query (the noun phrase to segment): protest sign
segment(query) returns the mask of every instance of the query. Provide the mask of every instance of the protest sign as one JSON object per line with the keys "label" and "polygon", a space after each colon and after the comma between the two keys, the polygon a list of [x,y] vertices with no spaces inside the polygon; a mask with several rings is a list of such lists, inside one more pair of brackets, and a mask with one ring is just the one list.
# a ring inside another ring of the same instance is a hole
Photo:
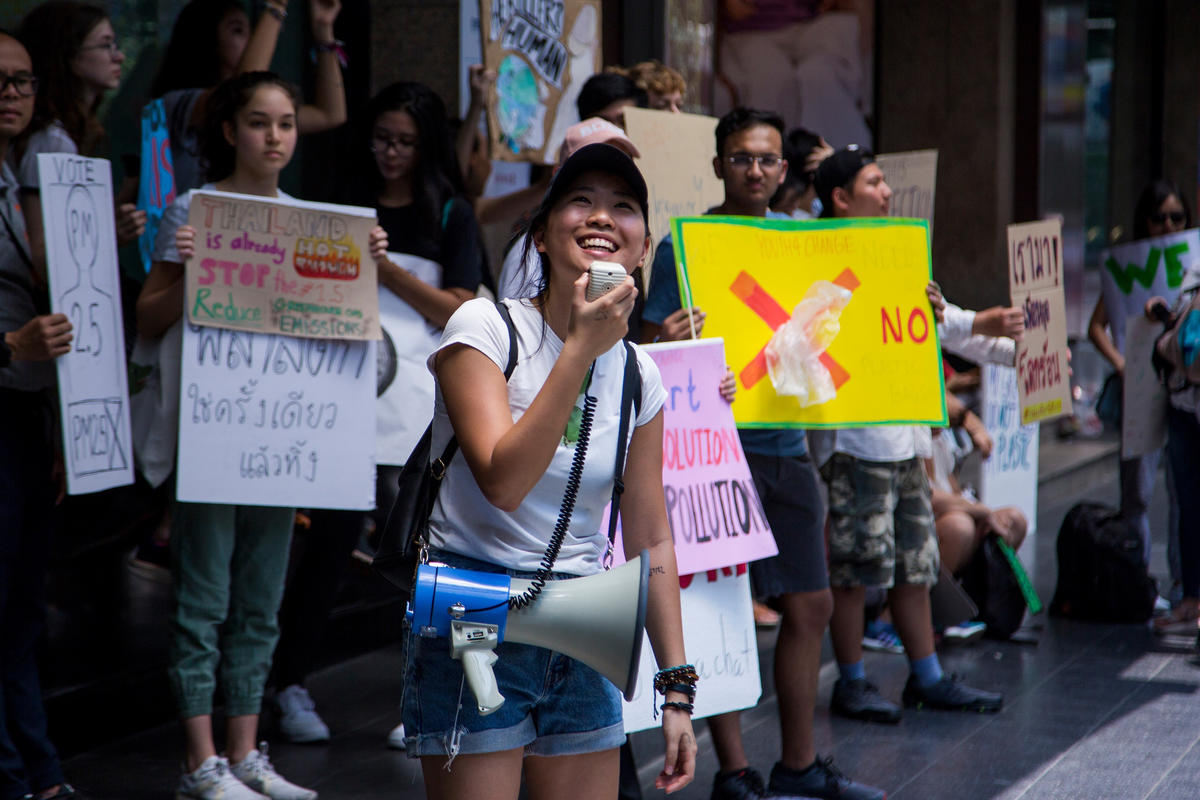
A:
{"label": "protest sign", "polygon": [[38,155],[39,184],[52,311],[66,314],[73,327],[70,351],[56,360],[68,493],[84,494],[133,483],[133,467],[129,404],[110,163],[106,160],[56,153]]}
{"label": "protest sign", "polygon": [[1160,383],[1152,362],[1152,357],[1155,341],[1162,331],[1162,324],[1148,320],[1143,314],[1128,316],[1125,325],[1125,367],[1122,384],[1121,458],[1129,459],[1145,455],[1161,449],[1166,443],[1166,421],[1168,394],[1166,387]]}
{"label": "protest sign", "polygon": [[[377,464],[403,465],[432,418],[434,402],[434,380],[426,365],[426,360],[440,342],[441,330],[435,327],[410,305],[382,285],[379,292],[382,339],[378,344],[378,363],[376,417],[376,442]],[[389,259],[429,285],[441,287],[442,266],[433,261],[408,254],[388,253]]]}
{"label": "protest sign", "polygon": [[1180,292],[1184,277],[1189,268],[1200,260],[1200,228],[1137,241],[1108,248],[1101,255],[1101,288],[1109,323],[1109,329],[1115,345],[1120,352],[1125,353],[1125,320],[1132,316],[1144,317],[1144,306],[1147,300],[1156,296],[1165,298],[1169,306],[1173,306]]}
{"label": "protest sign", "polygon": [[191,203],[188,224],[196,228],[195,255],[185,264],[186,310],[190,323],[244,331],[318,338],[353,339],[379,339],[377,268],[369,253],[368,233],[376,224],[374,209],[209,191],[196,190]]}
{"label": "protest sign", "polygon": [[[751,606],[749,574],[745,566],[680,578],[680,595],[685,651],[700,676],[700,689],[696,697],[694,719],[752,707],[757,703],[762,693],[756,635]],[[652,649],[647,638],[643,643],[636,687],[632,699],[624,703],[623,717],[626,733],[661,726],[661,717],[654,719],[653,712],[663,700],[653,692],[653,681],[657,668]]]}
{"label": "protest sign", "polygon": [[933,218],[935,202],[936,175],[938,151],[934,149],[923,150],[877,155],[876,162],[885,175],[885,180],[893,192],[889,208],[889,215],[894,217],[926,219],[929,223],[929,233],[932,241]]}
{"label": "protest sign", "polygon": [[[924,291],[931,274],[926,221],[883,218],[792,221],[760,218],[706,216],[673,220],[676,261],[684,305],[697,305],[708,313],[703,335],[724,338],[729,363],[737,376],[740,391],[732,409],[739,428],[830,428],[892,424],[944,425],[946,418],[941,359],[933,313]],[[769,372],[771,351],[790,369],[775,371],[788,394],[779,393]]]}
{"label": "protest sign", "polygon": [[151,266],[157,234],[164,212],[176,198],[176,188],[164,105],[162,99],[156,99],[143,107],[141,121],[141,152],[137,206],[148,214],[145,229],[139,238],[139,251],[144,271],[148,273]]}
{"label": "protest sign", "polygon": [[1020,402],[1016,370],[1011,367],[986,363],[983,368],[982,419],[995,444],[991,456],[983,462],[980,489],[980,501],[992,508],[1015,506],[1021,510],[1027,521],[1027,540],[1020,553],[1028,568],[1032,570],[1032,561],[1036,548],[1030,539],[1036,534],[1039,450],[1039,430],[1036,424],[1022,424],[1020,420]]}
{"label": "protest sign", "polygon": [[[628,107],[625,111],[625,131],[641,155],[637,162],[649,189],[649,227],[654,247],[670,231],[670,218],[701,215],[724,200],[724,188],[711,166],[714,155],[714,135],[717,119],[696,114],[680,114]],[[652,263],[653,252],[646,261]]]}
{"label": "protest sign", "polygon": [[[644,346],[658,367],[668,396],[664,404],[663,483],[667,514],[673,537],[679,574],[689,574],[753,561],[775,555],[779,552],[760,502],[740,442],[729,403],[720,395],[719,386],[726,373],[724,345],[720,339],[701,339]],[[619,537],[614,554],[614,563],[623,563],[623,546]],[[600,528],[607,531],[607,511]]]}
{"label": "protest sign", "polygon": [[1007,226],[1011,305],[1024,308],[1025,328],[1023,340],[1017,343],[1016,363],[1020,396],[1022,425],[1070,414],[1072,410],[1063,272],[1061,220],[1048,220]]}
{"label": "protest sign", "polygon": [[299,338],[270,334],[257,334],[184,324],[182,348],[177,491],[179,501],[312,508],[371,509],[375,498],[375,342]]}
{"label": "protest sign", "polygon": [[480,0],[480,26],[485,68],[497,71],[496,86],[487,108],[492,157],[503,160],[553,164],[567,128],[578,120],[576,102],[583,83],[601,67],[601,4],[599,0],[553,0],[541,3],[521,3],[514,0]]}

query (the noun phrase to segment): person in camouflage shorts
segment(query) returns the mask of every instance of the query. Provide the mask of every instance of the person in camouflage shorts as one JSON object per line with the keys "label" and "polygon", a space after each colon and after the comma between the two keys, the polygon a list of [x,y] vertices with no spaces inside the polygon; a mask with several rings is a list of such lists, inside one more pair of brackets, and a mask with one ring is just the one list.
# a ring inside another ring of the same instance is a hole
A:
{"label": "person in camouflage shorts", "polygon": [[862,460],[836,452],[820,470],[828,486],[830,514],[829,553],[831,584],[839,586],[871,586],[890,587],[896,583],[932,586],[939,575],[939,555],[927,477],[918,458],[896,464]]}

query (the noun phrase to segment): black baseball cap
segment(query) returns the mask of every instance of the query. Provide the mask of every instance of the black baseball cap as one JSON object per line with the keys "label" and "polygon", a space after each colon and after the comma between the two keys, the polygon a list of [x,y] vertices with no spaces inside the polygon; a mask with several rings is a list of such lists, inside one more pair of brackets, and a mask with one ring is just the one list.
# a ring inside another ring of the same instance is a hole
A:
{"label": "black baseball cap", "polygon": [[607,143],[594,143],[585,146],[571,154],[556,172],[539,208],[532,219],[534,223],[542,221],[549,211],[579,176],[590,171],[597,171],[617,175],[629,185],[639,203],[649,234],[648,213],[648,189],[643,176],[631,157],[622,149]]}
{"label": "black baseball cap", "polygon": [[821,162],[817,168],[813,181],[822,206],[821,217],[831,217],[833,213],[832,190],[837,187],[843,187],[852,182],[862,168],[867,165],[875,162],[874,154],[868,149],[853,144],[839,150]]}

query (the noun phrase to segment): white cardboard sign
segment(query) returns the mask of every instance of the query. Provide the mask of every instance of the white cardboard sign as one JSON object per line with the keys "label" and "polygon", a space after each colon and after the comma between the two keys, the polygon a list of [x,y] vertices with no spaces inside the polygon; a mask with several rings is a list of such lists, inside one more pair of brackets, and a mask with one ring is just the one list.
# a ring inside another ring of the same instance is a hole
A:
{"label": "white cardboard sign", "polygon": [[[434,380],[425,363],[440,342],[441,330],[435,327],[409,304],[381,285],[379,291],[379,305],[383,339],[378,345],[378,377],[376,409],[376,448],[378,464],[403,465],[432,418],[434,402]],[[389,259],[426,283],[436,287],[441,285],[442,267],[434,261],[407,254],[388,253]]]}
{"label": "white cardboard sign", "polygon": [[[685,647],[688,660],[695,666],[700,678],[693,718],[697,719],[751,707],[757,703],[762,693],[756,632],[752,613],[749,572],[743,566],[682,577],[680,594]],[[624,703],[624,729],[629,733],[661,725],[661,715],[655,720],[653,711],[664,701],[653,690],[653,681],[657,668],[648,638],[643,643],[637,686],[632,700]]]}
{"label": "white cardboard sign", "polygon": [[52,311],[66,313],[74,329],[70,352],[56,360],[68,492],[75,496],[133,483],[132,445],[110,165],[106,160],[57,153],[37,155]]}
{"label": "white cardboard sign", "polygon": [[1122,383],[1122,414],[1121,445],[1122,457],[1127,459],[1146,455],[1162,448],[1166,440],[1166,416],[1168,401],[1168,392],[1158,379],[1151,358],[1154,342],[1162,330],[1161,324],[1149,320],[1141,313],[1127,317],[1125,325],[1125,371]]}
{"label": "white cardboard sign", "polygon": [[1145,302],[1153,296],[1163,297],[1171,308],[1182,289],[1185,273],[1200,260],[1200,229],[1191,229],[1158,237],[1139,240],[1109,248],[1101,254],[1102,293],[1110,325],[1110,332],[1119,351],[1125,352],[1125,320],[1132,315],[1143,316]]}
{"label": "white cardboard sign", "polygon": [[[992,456],[983,462],[980,491],[980,501],[992,508],[1015,506],[1021,510],[1028,522],[1028,536],[1033,536],[1036,530],[1037,516],[1039,438],[1039,424],[1022,425],[1016,373],[1015,368],[986,363],[983,367],[984,387],[982,413],[983,421],[994,442]],[[1020,550],[1022,561],[1032,559],[1035,548],[1028,541]]]}
{"label": "white cardboard sign", "polygon": [[258,334],[185,324],[182,350],[177,495],[181,501],[285,507],[367,509],[374,507],[376,342],[301,338],[270,334]]}

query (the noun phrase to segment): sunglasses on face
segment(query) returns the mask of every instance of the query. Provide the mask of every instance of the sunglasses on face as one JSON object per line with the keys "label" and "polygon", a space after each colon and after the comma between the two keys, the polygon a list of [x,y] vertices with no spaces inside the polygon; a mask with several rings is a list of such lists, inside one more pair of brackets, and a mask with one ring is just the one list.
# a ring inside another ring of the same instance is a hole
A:
{"label": "sunglasses on face", "polygon": [[1149,215],[1149,220],[1155,224],[1164,224],[1168,219],[1175,224],[1181,224],[1185,222],[1186,216],[1184,212],[1180,211],[1173,211],[1171,212],[1155,212]]}

